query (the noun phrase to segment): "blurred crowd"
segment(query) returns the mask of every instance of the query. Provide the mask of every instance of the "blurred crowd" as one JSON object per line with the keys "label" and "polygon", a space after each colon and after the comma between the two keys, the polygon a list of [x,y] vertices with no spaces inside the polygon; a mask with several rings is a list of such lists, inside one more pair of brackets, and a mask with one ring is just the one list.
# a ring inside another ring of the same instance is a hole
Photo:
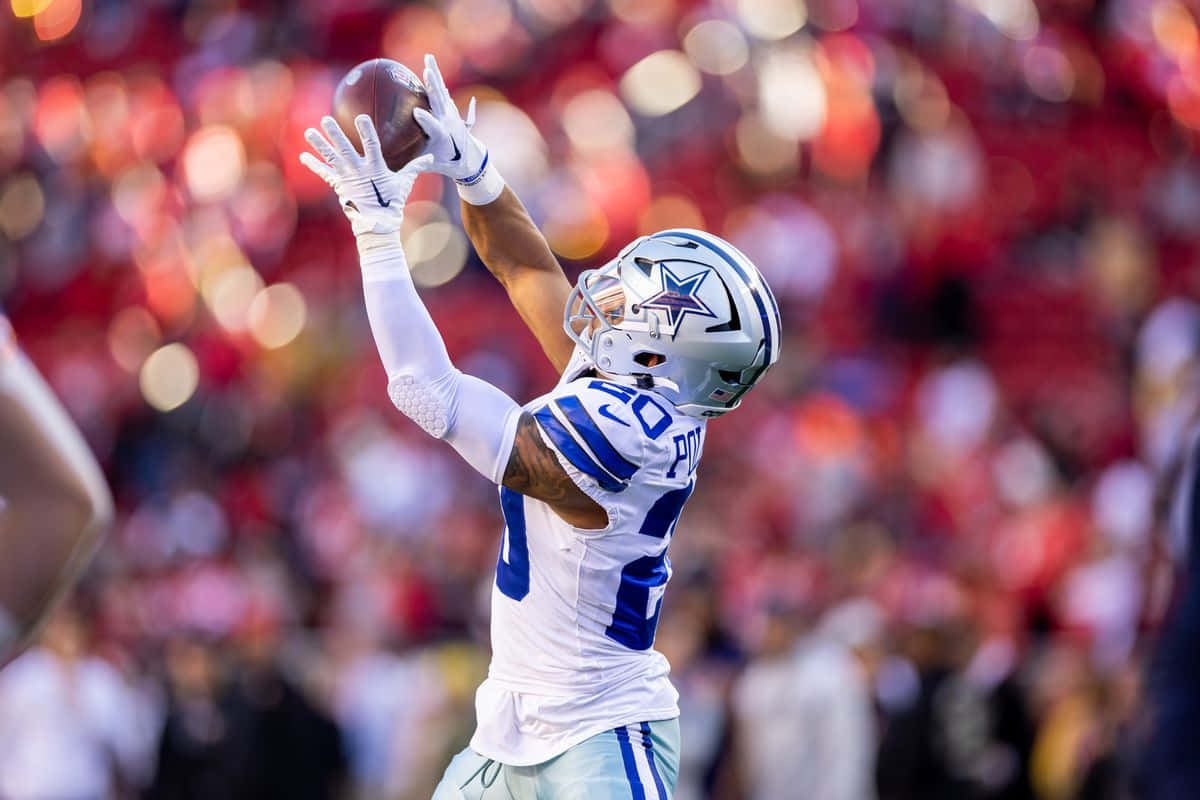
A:
{"label": "blurred crowd", "polygon": [[[327,113],[334,84],[357,60],[386,55],[416,68],[433,51],[461,103],[479,97],[479,134],[573,276],[640,233],[681,226],[711,229],[753,257],[783,305],[783,359],[739,411],[712,424],[699,481],[670,550],[675,573],[657,637],[682,696],[683,760],[676,798],[1103,800],[1136,796],[1145,674],[1155,631],[1171,604],[1179,542],[1167,535],[1165,497],[1198,397],[1200,177],[1200,6],[1179,0],[451,0],[441,2],[189,0],[14,0],[0,11],[0,303],[105,465],[119,506],[118,524],[78,590],[31,651],[0,673],[0,796],[7,798],[423,798],[474,727],[472,695],[487,666],[487,605],[501,526],[495,490],[391,409],[362,309],[354,245],[333,197],[297,163],[304,129]],[[404,234],[413,270],[457,364],[524,401],[550,388],[556,377],[463,237],[455,193],[429,176],[419,182]]]}

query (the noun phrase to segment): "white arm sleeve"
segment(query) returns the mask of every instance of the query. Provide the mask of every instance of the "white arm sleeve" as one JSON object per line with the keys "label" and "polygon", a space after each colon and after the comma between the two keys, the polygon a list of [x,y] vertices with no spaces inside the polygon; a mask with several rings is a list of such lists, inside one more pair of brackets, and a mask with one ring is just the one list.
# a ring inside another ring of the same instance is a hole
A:
{"label": "white arm sleeve", "polygon": [[495,483],[500,484],[510,455],[521,410],[513,400],[497,388],[477,378],[461,373],[450,361],[441,336],[414,288],[398,236],[365,234],[358,237],[366,306],[370,326],[389,381],[389,396],[396,407],[433,437],[446,440],[471,466]]}

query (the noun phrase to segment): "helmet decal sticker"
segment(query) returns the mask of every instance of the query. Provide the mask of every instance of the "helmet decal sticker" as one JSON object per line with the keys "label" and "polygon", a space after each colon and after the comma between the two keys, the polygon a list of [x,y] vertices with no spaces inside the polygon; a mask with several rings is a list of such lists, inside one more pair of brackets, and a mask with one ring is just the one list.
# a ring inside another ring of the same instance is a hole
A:
{"label": "helmet decal sticker", "polygon": [[672,339],[677,334],[679,324],[686,315],[691,314],[705,317],[716,318],[716,314],[697,296],[697,291],[711,272],[708,268],[692,275],[681,278],[673,272],[666,263],[661,263],[662,290],[640,304],[643,309],[660,309],[667,313],[668,324],[673,328]]}

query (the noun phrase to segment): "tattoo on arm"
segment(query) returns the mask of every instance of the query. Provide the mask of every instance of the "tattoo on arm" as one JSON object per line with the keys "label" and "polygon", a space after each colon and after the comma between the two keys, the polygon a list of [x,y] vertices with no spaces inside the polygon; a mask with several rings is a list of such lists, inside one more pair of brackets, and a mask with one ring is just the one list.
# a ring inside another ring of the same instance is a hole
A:
{"label": "tattoo on arm", "polygon": [[513,447],[503,479],[503,485],[512,490],[545,502],[568,523],[581,528],[599,529],[607,526],[607,514],[602,507],[584,493],[563,469],[555,454],[544,442],[532,415],[524,411],[520,418]]}

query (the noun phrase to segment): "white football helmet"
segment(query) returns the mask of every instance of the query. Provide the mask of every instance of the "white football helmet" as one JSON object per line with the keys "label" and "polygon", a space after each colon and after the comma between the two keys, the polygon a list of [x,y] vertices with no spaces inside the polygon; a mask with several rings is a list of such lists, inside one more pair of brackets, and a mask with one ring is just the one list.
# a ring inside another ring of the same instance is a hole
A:
{"label": "white football helmet", "polygon": [[603,267],[583,272],[567,301],[563,326],[587,361],[598,371],[617,381],[654,390],[672,402],[682,413],[698,417],[716,417],[737,407],[745,394],[779,358],[782,326],[776,301],[758,270],[744,254],[721,238],[699,230],[671,229],[636,239]]}

